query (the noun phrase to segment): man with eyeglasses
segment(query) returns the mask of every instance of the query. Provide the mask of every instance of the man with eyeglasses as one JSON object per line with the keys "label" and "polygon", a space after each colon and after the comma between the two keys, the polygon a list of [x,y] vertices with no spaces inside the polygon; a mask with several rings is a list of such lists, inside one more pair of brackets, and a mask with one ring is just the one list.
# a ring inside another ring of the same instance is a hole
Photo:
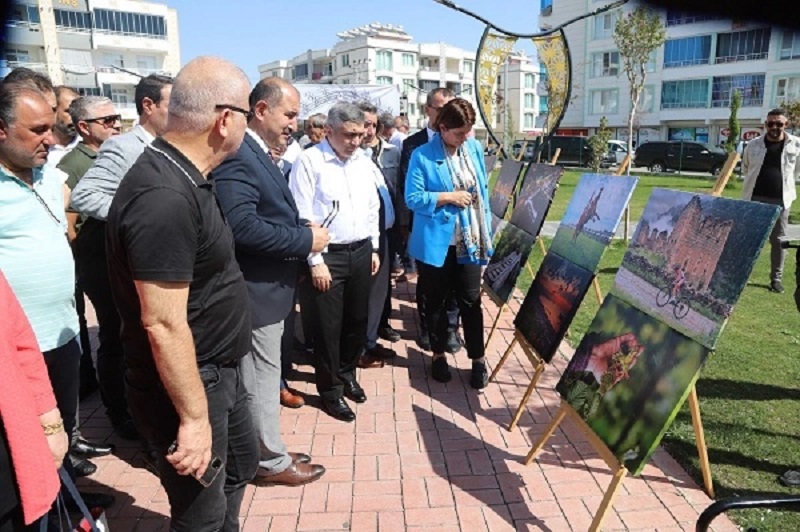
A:
{"label": "man with eyeglasses", "polygon": [[769,110],[765,124],[767,133],[748,143],[744,151],[742,162],[742,172],[744,176],[743,191],[743,199],[782,206],[782,210],[769,237],[771,248],[770,292],[783,293],[782,277],[786,253],[780,242],[786,233],[790,208],[796,197],[796,182],[800,175],[800,138],[789,134],[785,130],[788,120],[784,110],[778,108]]}
{"label": "man with eyeglasses", "polygon": [[[433,127],[440,109],[456,96],[451,89],[440,87],[428,93],[424,110],[428,120],[426,128],[410,136],[403,141],[397,183],[397,190],[396,197],[405,198],[405,186],[408,168],[412,153],[415,149],[429,141],[435,133]],[[398,281],[408,280],[416,275],[414,260],[407,256],[407,248],[408,238],[413,221],[411,212],[404,201],[398,201],[397,206],[397,225],[401,243],[400,250],[405,260],[405,273],[398,277]],[[446,344],[446,350],[452,354],[456,353],[461,347],[463,343],[458,334],[459,312],[455,296],[451,294],[448,298],[446,304],[448,323],[448,338]],[[416,301],[419,320],[419,335],[417,339],[418,346],[424,350],[431,350],[431,345],[426,318],[425,290],[418,283],[416,291]]]}
{"label": "man with eyeglasses", "polygon": [[146,148],[120,184],[108,213],[107,240],[109,275],[114,296],[119,305],[126,370],[126,394],[135,424],[158,457],[158,473],[170,503],[171,531],[239,531],[239,512],[244,492],[258,467],[258,441],[254,429],[240,364],[251,345],[247,287],[234,255],[234,239],[207,176],[240,147],[247,127],[249,80],[242,70],[227,61],[212,57],[198,57],[183,67],[174,80],[166,131]]}
{"label": "man with eyeglasses", "polygon": [[291,353],[283,350],[285,321],[293,307],[300,263],[312,252],[320,252],[329,241],[328,229],[309,226],[301,219],[283,171],[279,166],[280,156],[295,128],[300,102],[299,92],[288,82],[278,77],[268,77],[259,81],[250,93],[249,101],[252,111],[244,141],[237,153],[223,162],[211,175],[219,202],[232,229],[237,261],[247,284],[251,323],[252,348],[242,361],[242,369],[260,444],[261,454],[255,484],[260,485],[302,485],[319,479],[326,470],[321,465],[311,464],[307,454],[288,452],[280,433],[280,405],[300,406],[288,388],[282,389],[282,367]]}

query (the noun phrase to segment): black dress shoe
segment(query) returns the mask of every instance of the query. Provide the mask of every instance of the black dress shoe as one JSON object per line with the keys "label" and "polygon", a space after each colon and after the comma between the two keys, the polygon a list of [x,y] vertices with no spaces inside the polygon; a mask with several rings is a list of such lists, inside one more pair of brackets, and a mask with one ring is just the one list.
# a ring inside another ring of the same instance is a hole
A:
{"label": "black dress shoe", "polygon": [[457,353],[461,349],[463,342],[459,334],[455,331],[450,331],[449,330],[445,349],[448,353],[453,354]]}
{"label": "black dress shoe", "polygon": [[425,351],[431,351],[431,345],[429,333],[426,331],[421,331],[416,341],[419,348]]}
{"label": "black dress shoe", "polygon": [[72,445],[70,452],[78,457],[85,458],[90,458],[104,456],[110,454],[115,448],[113,444],[107,444],[91,443],[82,438],[78,438],[76,442]]}
{"label": "black dress shoe", "polygon": [[394,329],[390,326],[386,325],[388,326],[382,327],[378,330],[378,335],[380,338],[390,342],[398,342],[401,338],[400,334]]}
{"label": "black dress shoe", "polygon": [[[106,509],[113,505],[115,501],[115,497],[110,494],[94,492],[87,492],[79,491],[80,496],[88,509],[97,508],[101,508]],[[80,511],[77,505],[70,495],[65,496],[67,508],[71,511],[76,512]]]}
{"label": "black dress shoe", "polygon": [[322,404],[323,408],[328,414],[337,419],[348,422],[354,421],[356,417],[355,414],[343,398],[339,398],[334,400],[328,400],[322,399]]}
{"label": "black dress shoe", "polygon": [[69,453],[68,458],[78,478],[88,476],[96,472],[97,466],[85,458],[75,456],[71,453]]}
{"label": "black dress shoe", "polygon": [[364,403],[367,399],[364,389],[359,385],[357,381],[354,380],[350,381],[345,381],[344,386],[344,395],[348,398],[352,400],[357,403]]}

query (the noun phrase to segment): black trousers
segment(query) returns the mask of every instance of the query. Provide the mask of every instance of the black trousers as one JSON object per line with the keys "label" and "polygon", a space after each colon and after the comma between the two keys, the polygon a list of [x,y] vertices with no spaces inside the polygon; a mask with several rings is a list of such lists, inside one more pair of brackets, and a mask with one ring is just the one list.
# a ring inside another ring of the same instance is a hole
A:
{"label": "black trousers", "polygon": [[450,246],[444,263],[440,268],[417,261],[419,273],[418,293],[422,290],[427,306],[427,323],[433,353],[440,354],[445,352],[448,333],[448,297],[454,296],[460,312],[463,328],[465,345],[469,359],[484,357],[484,344],[483,317],[480,298],[481,282],[481,266],[473,264],[457,264],[455,246]]}
{"label": "black trousers", "polygon": [[311,285],[306,287],[314,321],[316,366],[315,371],[317,391],[324,400],[334,400],[343,397],[343,382],[354,380],[357,359],[364,347],[367,329],[368,303],[372,281],[371,270],[372,246],[368,240],[358,247],[350,250],[333,250],[323,255],[332,279],[330,290],[322,293]]}
{"label": "black trousers", "polygon": [[368,305],[368,318],[366,342],[365,346],[367,350],[375,348],[377,344],[379,328],[388,326],[388,321],[391,310],[391,279],[392,257],[387,236],[385,232],[380,239],[379,257],[381,261],[379,271],[372,279]]}
{"label": "black trousers", "polygon": [[212,434],[212,452],[225,460],[225,468],[206,489],[193,477],[180,475],[166,459],[166,451],[177,435],[179,418],[157,374],[128,372],[126,376],[128,399],[135,424],[152,449],[156,450],[160,480],[169,498],[171,518],[171,531],[218,531],[233,532],[239,530],[239,512],[245,489],[258,469],[259,443],[250,412],[247,396],[238,362],[227,366],[205,365],[198,369],[205,389]]}
{"label": "black trousers", "polygon": [[[79,398],[79,371],[81,355],[81,347],[77,336],[60,347],[44,352],[44,359],[58,408],[61,414],[64,425],[64,429],[70,442],[76,427],[77,419],[77,410]],[[64,459],[64,467],[74,480],[75,476],[70,460]]]}
{"label": "black trousers", "polygon": [[79,281],[82,288],[91,301],[96,313],[99,327],[98,335],[99,345],[97,352],[97,373],[101,396],[107,414],[113,424],[125,422],[129,417],[125,391],[125,363],[120,335],[121,321],[112,294],[106,261],[104,236],[105,232],[91,227],[82,229],[76,244],[76,261]]}

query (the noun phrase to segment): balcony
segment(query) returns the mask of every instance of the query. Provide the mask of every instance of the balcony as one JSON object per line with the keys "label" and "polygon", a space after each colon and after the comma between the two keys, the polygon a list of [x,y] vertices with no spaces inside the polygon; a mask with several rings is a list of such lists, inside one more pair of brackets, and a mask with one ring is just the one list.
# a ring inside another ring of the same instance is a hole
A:
{"label": "balcony", "polygon": [[0,78],[3,78],[12,70],[19,67],[23,67],[28,68],[42,74],[48,75],[47,65],[45,63],[17,61],[8,61],[0,58]]}
{"label": "balcony", "polygon": [[95,49],[110,48],[135,50],[136,51],[143,51],[169,53],[170,49],[170,43],[165,37],[144,36],[137,34],[127,34],[120,32],[112,32],[101,30],[95,30],[93,44]]}
{"label": "balcony", "polygon": [[136,85],[142,77],[152,74],[162,74],[171,75],[162,69],[150,69],[127,67],[122,67],[124,71],[112,66],[99,66],[95,68],[97,75],[97,81],[99,85],[105,84],[114,85]]}

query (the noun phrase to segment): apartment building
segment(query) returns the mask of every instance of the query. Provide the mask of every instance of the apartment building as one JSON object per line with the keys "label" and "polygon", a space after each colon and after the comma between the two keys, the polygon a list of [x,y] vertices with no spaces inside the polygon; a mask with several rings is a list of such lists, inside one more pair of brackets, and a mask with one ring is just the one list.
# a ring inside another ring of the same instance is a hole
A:
{"label": "apartment building", "polygon": [[[396,85],[401,93],[401,109],[409,118],[412,128],[425,127],[424,107],[427,93],[438,87],[447,87],[476,106],[477,92],[475,88],[476,52],[459,48],[443,43],[415,43],[402,26],[374,23],[336,34],[338,39],[330,49],[309,50],[290,59],[273,61],[259,66],[260,77],[278,76],[296,83]],[[497,107],[493,122],[494,130],[500,134],[504,131],[507,109],[511,109],[510,120],[516,134],[538,131],[537,118],[546,99],[539,88],[539,65],[524,55],[516,52],[510,59],[498,78],[497,90],[504,104]],[[476,134],[480,139],[486,136],[485,123],[476,124]]]}
{"label": "apartment building", "polygon": [[124,121],[131,122],[137,118],[134,103],[134,89],[140,77],[153,73],[176,74],[180,67],[180,56],[177,11],[162,4],[137,0],[12,0],[10,17],[6,23],[6,40],[2,45],[2,58],[0,62],[0,79],[17,66],[23,66],[49,75],[54,84],[74,87],[80,94],[105,95],[113,100]]}
{"label": "apartment building", "polygon": [[[743,139],[748,140],[760,134],[767,111],[787,100],[800,98],[800,32],[773,27],[757,21],[727,19],[720,15],[690,13],[677,10],[661,10],[660,15],[667,32],[667,42],[655,51],[647,68],[647,77],[634,134],[634,141],[692,139],[716,145],[727,140],[730,101],[734,90],[742,94],[742,106],[738,113]],[[572,56],[573,96],[560,127],[560,132],[588,135],[595,131],[602,116],[606,116],[618,139],[627,139],[627,118],[630,108],[629,87],[613,37],[616,22],[623,14],[636,8],[641,3],[634,1],[619,8],[570,25],[565,30]],[[606,0],[540,0],[540,27],[551,27],[611,2]]]}

